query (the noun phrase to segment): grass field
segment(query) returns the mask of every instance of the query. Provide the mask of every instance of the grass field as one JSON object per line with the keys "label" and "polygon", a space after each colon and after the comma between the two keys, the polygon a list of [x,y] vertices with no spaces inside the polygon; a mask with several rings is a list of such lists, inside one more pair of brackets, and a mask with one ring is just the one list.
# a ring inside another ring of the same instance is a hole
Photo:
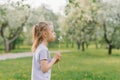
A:
{"label": "grass field", "polygon": [[[118,50],[114,50],[112,55],[108,55],[107,52],[107,50],[101,49],[89,49],[84,52],[74,50],[74,51],[68,53],[64,53],[62,54],[62,58],[60,63],[55,65],[52,70],[52,76],[51,80],[120,80],[120,51]],[[30,80],[31,72],[31,62],[32,58],[31,57],[27,57],[27,58],[14,59],[10,60],[0,61],[0,80]]]}

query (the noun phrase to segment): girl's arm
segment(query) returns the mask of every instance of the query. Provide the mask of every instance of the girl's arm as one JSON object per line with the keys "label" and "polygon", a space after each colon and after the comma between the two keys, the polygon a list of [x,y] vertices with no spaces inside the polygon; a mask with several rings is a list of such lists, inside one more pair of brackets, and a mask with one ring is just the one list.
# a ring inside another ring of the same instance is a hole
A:
{"label": "girl's arm", "polygon": [[58,60],[59,62],[60,57],[60,53],[56,53],[54,57],[53,58],[49,64],[48,61],[45,59],[41,60],[40,62],[41,66],[40,64],[41,68],[41,69],[43,73],[47,72],[51,67],[52,69],[53,64],[55,64]]}

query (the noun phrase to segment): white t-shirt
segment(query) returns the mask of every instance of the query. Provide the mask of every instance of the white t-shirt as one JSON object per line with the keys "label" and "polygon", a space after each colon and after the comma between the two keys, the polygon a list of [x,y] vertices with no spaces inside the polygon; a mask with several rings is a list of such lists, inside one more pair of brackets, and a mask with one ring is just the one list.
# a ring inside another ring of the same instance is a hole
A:
{"label": "white t-shirt", "polygon": [[31,80],[50,80],[51,76],[51,68],[48,72],[44,73],[42,71],[40,65],[40,60],[46,59],[49,63],[51,61],[50,54],[47,47],[45,45],[41,44],[40,44],[33,55],[32,65],[32,69]]}

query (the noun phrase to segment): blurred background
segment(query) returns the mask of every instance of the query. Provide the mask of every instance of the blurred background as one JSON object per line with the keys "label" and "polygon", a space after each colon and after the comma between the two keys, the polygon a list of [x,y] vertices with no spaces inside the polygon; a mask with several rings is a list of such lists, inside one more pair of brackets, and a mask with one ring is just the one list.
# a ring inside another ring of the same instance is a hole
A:
{"label": "blurred background", "polygon": [[[48,21],[53,23],[55,28],[55,31],[57,35],[55,42],[49,44],[49,46],[48,46],[50,50],[68,50],[70,54],[63,54],[63,61],[61,61],[63,71],[58,71],[56,66],[55,65],[55,70],[53,71],[52,80],[120,80],[119,75],[120,77],[120,72],[119,68],[120,64],[120,29],[120,0],[0,0],[0,54],[3,55],[1,54],[16,53],[31,52],[32,39],[31,32],[33,25],[34,25],[40,21]],[[28,68],[28,72],[24,72],[22,71],[11,74],[14,76],[10,78],[10,73],[9,75],[9,79],[1,77],[2,76],[8,75],[9,74],[1,74],[6,71],[1,71],[5,66],[5,63],[10,66],[11,65],[16,65],[17,68],[20,65],[15,63],[16,64],[12,64],[10,64],[16,60],[0,61],[0,66],[2,65],[4,66],[0,67],[0,72],[1,70],[0,76],[2,80],[30,80],[31,58],[32,57],[30,57],[22,59],[18,59],[19,63],[25,62],[22,60],[28,61],[28,64],[21,64],[28,67],[21,67],[25,69]],[[67,63],[70,63],[68,64],[64,65],[63,62]],[[70,57],[71,57],[74,62],[71,61]],[[76,65],[77,66],[72,66],[72,64]],[[12,73],[13,69],[9,72]],[[68,68],[70,65],[71,67],[72,68]],[[78,77],[81,75],[83,77]],[[58,73],[60,73],[59,75],[58,77]],[[70,76],[74,75],[74,77]],[[82,68],[78,67],[81,66]],[[66,77],[64,75],[65,73]],[[66,53],[68,52],[63,52]],[[76,61],[73,60],[75,59]]]}
{"label": "blurred background", "polygon": [[[112,49],[119,49],[120,47],[120,36],[119,38],[120,30],[120,12],[119,10],[120,6],[120,1],[118,0],[113,0],[115,1],[109,0],[81,0],[60,0],[62,1],[54,0],[40,0],[36,1],[28,0],[1,0],[0,3],[0,51],[1,53],[20,50],[28,50],[29,52],[32,42],[31,33],[31,29],[33,25],[34,25],[40,21],[46,20],[47,21],[53,22],[57,36],[55,43],[51,43],[50,47],[59,47],[56,45],[60,43],[59,42],[65,47],[72,47],[77,46],[77,49],[81,49],[83,51],[91,45],[95,45],[97,49],[98,48],[103,47],[108,49],[108,54],[112,54]],[[61,40],[58,39],[60,38]]]}

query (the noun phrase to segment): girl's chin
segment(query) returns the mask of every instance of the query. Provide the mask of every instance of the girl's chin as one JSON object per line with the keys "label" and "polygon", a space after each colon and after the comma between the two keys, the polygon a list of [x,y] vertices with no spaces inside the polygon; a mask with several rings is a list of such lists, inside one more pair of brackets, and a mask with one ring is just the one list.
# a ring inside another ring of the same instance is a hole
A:
{"label": "girl's chin", "polygon": [[53,39],[49,40],[49,42],[54,42],[55,40],[56,39]]}
{"label": "girl's chin", "polygon": [[54,39],[52,40],[50,41],[53,42],[56,40]]}

